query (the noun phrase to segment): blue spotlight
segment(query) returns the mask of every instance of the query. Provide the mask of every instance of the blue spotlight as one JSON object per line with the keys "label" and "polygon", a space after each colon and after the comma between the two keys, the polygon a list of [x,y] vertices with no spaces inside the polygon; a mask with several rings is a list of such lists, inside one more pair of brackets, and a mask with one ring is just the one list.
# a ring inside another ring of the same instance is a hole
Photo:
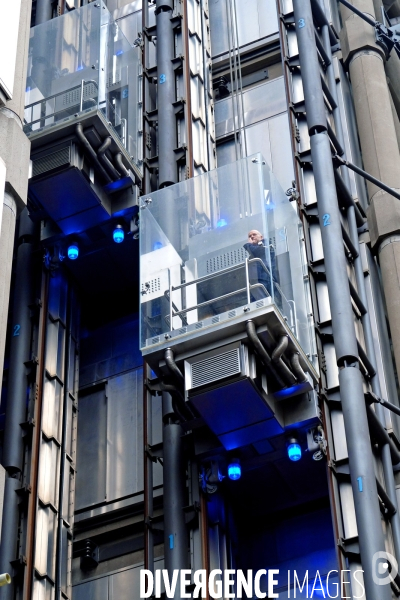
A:
{"label": "blue spotlight", "polygon": [[289,459],[294,462],[298,461],[301,459],[302,453],[301,447],[297,440],[293,439],[288,443],[287,450]]}
{"label": "blue spotlight", "polygon": [[114,242],[119,244],[120,243],[124,241],[125,234],[122,226],[117,224],[113,232],[113,238]]}
{"label": "blue spotlight", "polygon": [[237,459],[233,459],[231,463],[228,466],[228,477],[232,480],[236,480],[240,479],[241,475],[241,468],[240,461]]}
{"label": "blue spotlight", "polygon": [[67,254],[69,259],[71,260],[75,260],[78,258],[79,254],[79,249],[77,244],[72,244],[68,247]]}
{"label": "blue spotlight", "polygon": [[227,221],[223,218],[222,218],[217,221],[217,228],[219,228],[223,227],[227,225]]}

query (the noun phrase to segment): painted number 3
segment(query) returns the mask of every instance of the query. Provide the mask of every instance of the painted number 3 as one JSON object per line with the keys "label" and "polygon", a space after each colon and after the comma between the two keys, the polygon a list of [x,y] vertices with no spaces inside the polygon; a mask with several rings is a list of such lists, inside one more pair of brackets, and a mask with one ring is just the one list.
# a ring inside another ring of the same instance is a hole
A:
{"label": "painted number 3", "polygon": [[298,20],[298,26],[299,28],[303,28],[305,25],[305,20],[302,18]]}
{"label": "painted number 3", "polygon": [[166,75],[164,74],[160,74],[159,79],[159,83],[161,84],[165,83],[166,79]]}

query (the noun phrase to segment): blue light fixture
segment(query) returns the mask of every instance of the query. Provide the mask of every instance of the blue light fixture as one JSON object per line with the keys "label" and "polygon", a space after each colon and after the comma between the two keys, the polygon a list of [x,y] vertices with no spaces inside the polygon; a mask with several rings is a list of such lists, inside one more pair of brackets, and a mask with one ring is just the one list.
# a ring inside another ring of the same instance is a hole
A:
{"label": "blue light fixture", "polygon": [[67,252],[68,258],[71,260],[75,260],[78,258],[79,254],[79,248],[77,244],[76,243],[69,245]]}
{"label": "blue light fixture", "polygon": [[123,242],[124,240],[125,235],[123,227],[120,225],[116,225],[116,226],[113,232],[113,238],[114,242],[118,244]]}
{"label": "blue light fixture", "polygon": [[241,475],[241,467],[239,459],[232,459],[231,463],[228,466],[228,475],[229,479],[234,480],[234,481],[240,479]]}
{"label": "blue light fixture", "polygon": [[217,228],[219,228],[223,227],[227,225],[227,221],[223,218],[222,218],[217,221]]}
{"label": "blue light fixture", "polygon": [[301,447],[297,440],[294,438],[289,440],[287,447],[288,456],[291,461],[296,462],[300,460],[302,456],[302,452]]}

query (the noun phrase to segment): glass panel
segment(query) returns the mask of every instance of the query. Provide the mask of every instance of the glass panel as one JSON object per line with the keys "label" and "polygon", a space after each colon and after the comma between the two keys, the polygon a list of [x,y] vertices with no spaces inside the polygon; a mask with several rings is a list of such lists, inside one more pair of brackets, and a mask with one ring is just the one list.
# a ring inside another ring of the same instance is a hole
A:
{"label": "glass panel", "polygon": [[264,299],[264,305],[275,303],[305,351],[311,354],[311,335],[307,311],[302,246],[302,227],[297,214],[261,155],[257,154],[141,198],[141,231],[140,242],[141,264],[141,347],[165,342],[173,329],[184,336],[187,331],[203,326],[201,322],[212,317],[206,324],[212,326],[212,318]]}
{"label": "glass panel", "polygon": [[231,30],[230,34],[236,40],[236,23],[238,32],[239,44],[242,47],[255,41],[271,35],[278,32],[278,23],[276,5],[272,0],[230,0],[228,7],[226,0],[209,0],[211,46],[213,57],[228,51],[229,43],[228,24],[231,23]]}
{"label": "glass panel", "polygon": [[137,141],[139,54],[138,48],[132,47],[112,18],[103,2],[96,2],[32,28],[30,32],[29,57],[25,105],[25,132],[27,133],[73,119],[83,113],[100,110],[119,137],[130,155],[137,159]]}

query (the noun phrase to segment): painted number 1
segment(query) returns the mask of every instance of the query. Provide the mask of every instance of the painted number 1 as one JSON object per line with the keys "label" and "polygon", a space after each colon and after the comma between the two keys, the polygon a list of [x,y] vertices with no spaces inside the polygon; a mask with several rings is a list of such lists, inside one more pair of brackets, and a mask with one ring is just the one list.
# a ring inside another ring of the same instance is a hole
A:
{"label": "painted number 1", "polygon": [[364,491],[363,490],[363,483],[362,478],[361,476],[357,478],[358,486],[360,492]]}

